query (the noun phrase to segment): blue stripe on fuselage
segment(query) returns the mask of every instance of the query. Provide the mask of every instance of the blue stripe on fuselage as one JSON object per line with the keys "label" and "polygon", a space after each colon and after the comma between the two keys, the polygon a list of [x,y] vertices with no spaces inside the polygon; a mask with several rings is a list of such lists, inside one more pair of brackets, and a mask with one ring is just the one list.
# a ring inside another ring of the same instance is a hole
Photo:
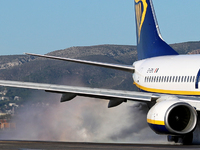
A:
{"label": "blue stripe on fuselage", "polygon": [[148,124],[152,130],[156,132],[158,134],[169,134],[169,132],[165,126],[166,125],[160,125],[152,124],[148,123]]}

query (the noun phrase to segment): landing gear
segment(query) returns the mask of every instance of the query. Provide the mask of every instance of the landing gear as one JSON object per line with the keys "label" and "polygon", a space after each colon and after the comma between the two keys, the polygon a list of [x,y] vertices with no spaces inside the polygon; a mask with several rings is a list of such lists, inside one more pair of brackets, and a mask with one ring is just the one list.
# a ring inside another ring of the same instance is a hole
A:
{"label": "landing gear", "polygon": [[177,136],[173,136],[169,135],[167,136],[168,142],[173,142],[178,143],[179,139],[179,137]]}
{"label": "landing gear", "polygon": [[192,144],[193,138],[193,133],[191,133],[181,136],[174,136],[168,135],[167,140],[168,138],[169,143],[170,142],[180,143],[184,145],[188,145]]}
{"label": "landing gear", "polygon": [[182,144],[184,145],[188,145],[192,144],[193,138],[193,133],[188,133],[190,134],[185,135],[181,138],[182,140]]}

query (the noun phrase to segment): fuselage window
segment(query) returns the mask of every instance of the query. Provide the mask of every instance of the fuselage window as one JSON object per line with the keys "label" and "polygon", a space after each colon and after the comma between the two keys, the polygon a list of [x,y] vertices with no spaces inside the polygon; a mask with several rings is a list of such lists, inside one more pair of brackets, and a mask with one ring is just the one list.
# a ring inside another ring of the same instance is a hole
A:
{"label": "fuselage window", "polygon": [[187,82],[189,82],[189,75],[187,78]]}
{"label": "fuselage window", "polygon": [[184,76],[182,76],[181,81],[182,83],[184,80]]}
{"label": "fuselage window", "polygon": [[157,76],[156,81],[157,83],[159,80],[159,76]]}
{"label": "fuselage window", "polygon": [[171,82],[172,76],[170,76],[169,81],[170,82]]}
{"label": "fuselage window", "polygon": [[173,76],[172,82],[176,81],[175,80],[175,76]]}
{"label": "fuselage window", "polygon": [[181,76],[179,76],[178,81],[179,82],[180,82]]}
{"label": "fuselage window", "polygon": [[151,78],[151,82],[153,82],[153,78],[154,80],[153,75]]}
{"label": "fuselage window", "polygon": [[177,82],[178,78],[178,76],[176,76],[175,82]]}
{"label": "fuselage window", "polygon": [[149,75],[148,80],[149,83],[151,79],[151,78]]}
{"label": "fuselage window", "polygon": [[154,78],[154,82],[156,82],[156,75]]}
{"label": "fuselage window", "polygon": [[161,82],[161,76],[159,76],[159,82]]}
{"label": "fuselage window", "polygon": [[163,78],[165,77],[162,76],[161,82],[163,82]]}
{"label": "fuselage window", "polygon": [[184,81],[185,82],[186,82],[187,76],[185,76]]}
{"label": "fuselage window", "polygon": [[190,76],[190,82],[192,82],[192,76]]}
{"label": "fuselage window", "polygon": [[193,82],[195,82],[195,76],[193,76]]}
{"label": "fuselage window", "polygon": [[166,81],[167,82],[168,82],[169,76],[167,76]]}

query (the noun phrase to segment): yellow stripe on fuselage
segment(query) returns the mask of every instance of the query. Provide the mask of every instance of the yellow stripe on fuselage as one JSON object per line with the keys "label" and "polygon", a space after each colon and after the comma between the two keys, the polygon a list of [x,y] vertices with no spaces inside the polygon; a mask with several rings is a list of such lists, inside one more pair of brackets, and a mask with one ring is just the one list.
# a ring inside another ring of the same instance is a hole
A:
{"label": "yellow stripe on fuselage", "polygon": [[165,125],[164,121],[160,121],[156,120],[147,119],[147,122],[151,124],[158,125]]}
{"label": "yellow stripe on fuselage", "polygon": [[150,92],[158,93],[169,94],[184,95],[200,95],[200,91],[182,91],[172,90],[158,89],[148,88],[140,85],[135,82],[133,83],[139,88],[145,91]]}

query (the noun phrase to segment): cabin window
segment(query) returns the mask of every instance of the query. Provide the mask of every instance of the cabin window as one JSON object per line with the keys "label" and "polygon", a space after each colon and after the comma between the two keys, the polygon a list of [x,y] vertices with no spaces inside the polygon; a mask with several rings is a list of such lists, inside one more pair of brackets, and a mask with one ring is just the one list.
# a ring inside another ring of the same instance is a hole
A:
{"label": "cabin window", "polygon": [[190,76],[190,82],[192,82],[192,76]]}
{"label": "cabin window", "polygon": [[177,82],[178,78],[178,76],[176,76],[175,82]]}
{"label": "cabin window", "polygon": [[189,82],[189,77],[190,79],[189,75],[187,78],[187,82]]}
{"label": "cabin window", "polygon": [[151,82],[153,82],[153,75],[151,78]]}
{"label": "cabin window", "polygon": [[[195,82],[195,76],[145,76],[144,81],[145,82]],[[198,81],[199,83],[200,81],[200,77]]]}
{"label": "cabin window", "polygon": [[172,76],[170,76],[169,81],[170,82],[171,82]]}
{"label": "cabin window", "polygon": [[184,80],[184,76],[182,76],[181,81],[182,83]]}
{"label": "cabin window", "polygon": [[195,76],[193,76],[193,82],[195,82]]}
{"label": "cabin window", "polygon": [[172,82],[176,81],[175,80],[175,76],[173,76]]}
{"label": "cabin window", "polygon": [[184,81],[185,82],[186,82],[187,76],[185,76]]}
{"label": "cabin window", "polygon": [[161,82],[162,75],[161,77],[160,75],[159,82]]}
{"label": "cabin window", "polygon": [[181,76],[179,76],[178,81],[179,82],[180,82]]}
{"label": "cabin window", "polygon": [[154,78],[154,82],[156,82],[156,75]]}
{"label": "cabin window", "polygon": [[167,77],[165,75],[164,82],[166,82]]}
{"label": "cabin window", "polygon": [[163,82],[163,75],[161,78],[161,82]]}
{"label": "cabin window", "polygon": [[169,76],[166,77],[166,82],[168,82]]}
{"label": "cabin window", "polygon": [[156,82],[158,82],[158,75],[156,78]]}

